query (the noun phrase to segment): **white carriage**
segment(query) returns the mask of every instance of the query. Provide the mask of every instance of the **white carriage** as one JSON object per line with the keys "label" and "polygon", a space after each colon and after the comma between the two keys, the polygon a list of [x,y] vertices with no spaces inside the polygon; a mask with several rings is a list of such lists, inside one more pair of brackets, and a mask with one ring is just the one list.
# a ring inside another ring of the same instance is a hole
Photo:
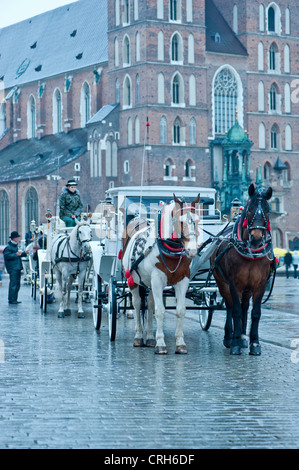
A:
{"label": "white carriage", "polygon": [[[91,242],[93,258],[93,298],[92,303],[94,328],[100,329],[102,316],[105,311],[108,315],[110,341],[115,341],[117,317],[121,311],[125,312],[127,308],[131,308],[131,297],[118,256],[119,252],[122,247],[122,234],[129,220],[137,216],[156,221],[162,206],[173,200],[173,193],[185,200],[193,200],[200,192],[200,198],[202,221],[202,241],[205,246],[200,255],[195,257],[191,267],[191,279],[187,297],[190,301],[186,308],[198,309],[201,327],[206,330],[209,328],[214,310],[222,307],[221,300],[218,295],[218,289],[213,277],[210,272],[210,256],[214,251],[220,239],[216,237],[226,225],[222,220],[220,211],[217,207],[216,190],[211,188],[174,187],[160,186],[138,187],[128,187],[112,188],[106,192],[108,198],[100,206],[100,211],[98,221],[98,241]],[[166,309],[175,308],[172,300],[174,290],[170,287],[165,289],[164,296],[165,302],[169,302]]]}

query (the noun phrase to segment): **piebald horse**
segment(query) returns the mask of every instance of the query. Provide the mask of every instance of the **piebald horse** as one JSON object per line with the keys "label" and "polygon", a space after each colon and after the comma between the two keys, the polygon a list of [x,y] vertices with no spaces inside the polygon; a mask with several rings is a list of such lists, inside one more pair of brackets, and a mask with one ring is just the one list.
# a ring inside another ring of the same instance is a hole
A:
{"label": "piebald horse", "polygon": [[[123,236],[123,248],[119,254],[132,296],[133,305],[135,310],[135,331],[134,346],[146,346],[155,347],[155,354],[168,354],[164,338],[163,323],[165,311],[163,300],[163,291],[166,286],[173,286],[175,290],[177,323],[175,335],[176,339],[176,354],[187,354],[183,331],[183,319],[185,315],[185,297],[190,279],[190,265],[193,257],[197,255],[201,239],[199,228],[200,217],[199,212],[200,195],[190,203],[183,202],[174,195],[174,202],[164,206],[159,216],[157,231],[155,223],[145,219],[133,219],[128,225]],[[144,329],[141,319],[142,288],[149,290],[147,323]],[[155,340],[153,330],[153,314],[154,308],[157,326]]]}
{"label": "piebald horse", "polygon": [[252,183],[248,189],[249,198],[241,215],[236,221],[233,227],[224,237],[222,242],[211,258],[213,273],[221,294],[225,301],[227,313],[225,327],[224,346],[230,349],[231,354],[236,355],[242,354],[240,349],[248,346],[246,338],[247,314],[251,297],[252,303],[250,338],[250,355],[261,355],[261,347],[259,341],[258,328],[261,315],[261,305],[271,271],[271,269],[275,270],[275,261],[273,256],[269,217],[270,209],[268,202],[272,194],[272,188],[255,187]]}
{"label": "piebald horse", "polygon": [[70,295],[72,284],[77,276],[78,282],[78,318],[84,318],[84,314],[82,304],[83,286],[88,265],[90,258],[91,248],[90,250],[91,230],[90,225],[86,222],[78,222],[70,234],[60,234],[55,236],[52,242],[50,253],[52,268],[56,277],[58,292],[60,299],[60,303],[57,317],[62,318],[66,315],[70,315]]}

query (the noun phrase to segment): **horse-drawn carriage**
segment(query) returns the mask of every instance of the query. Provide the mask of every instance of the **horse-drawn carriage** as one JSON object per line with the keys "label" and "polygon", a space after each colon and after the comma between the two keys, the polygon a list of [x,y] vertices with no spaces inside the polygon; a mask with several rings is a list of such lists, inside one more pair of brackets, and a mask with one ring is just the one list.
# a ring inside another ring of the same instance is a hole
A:
{"label": "horse-drawn carriage", "polygon": [[[174,198],[174,188],[157,186],[149,187],[130,187],[114,188],[107,191],[107,200],[102,204],[101,211],[106,224],[106,236],[100,241],[91,243],[94,267],[93,272],[93,319],[95,328],[100,329],[103,312],[107,312],[108,318],[110,341],[115,340],[117,319],[119,313],[133,308],[132,303],[132,297],[121,261],[121,250],[123,246],[123,233],[131,220],[147,220],[157,228],[161,221],[161,215],[165,206],[169,205]],[[200,193],[199,211],[200,219],[198,230],[200,240],[199,244],[202,248],[199,255],[194,257],[191,267],[191,274],[189,286],[186,296],[189,301],[187,308],[198,309],[200,322],[203,329],[208,329],[214,309],[223,308],[214,279],[210,274],[209,259],[220,239],[218,235],[226,225],[221,219],[220,211],[216,207],[216,190],[209,188],[201,188],[179,187],[175,189],[178,197],[191,201]],[[166,286],[163,292],[164,304],[168,304],[167,309],[175,308],[172,299],[175,295],[174,286]],[[143,312],[147,307],[147,296],[144,297],[142,305]],[[157,238],[161,237],[161,233],[157,233]],[[169,256],[165,252],[163,256]]]}

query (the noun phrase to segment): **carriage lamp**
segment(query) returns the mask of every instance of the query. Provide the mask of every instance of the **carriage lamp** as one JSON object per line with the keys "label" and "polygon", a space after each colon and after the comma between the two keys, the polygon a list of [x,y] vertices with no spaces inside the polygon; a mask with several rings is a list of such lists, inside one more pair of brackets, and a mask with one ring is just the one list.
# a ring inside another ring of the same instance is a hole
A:
{"label": "carriage lamp", "polygon": [[105,220],[106,220],[108,228],[108,238],[110,238],[110,228],[111,222],[114,217],[115,213],[115,207],[113,203],[111,198],[107,197],[104,202],[103,205],[103,215]]}
{"label": "carriage lamp", "polygon": [[35,220],[32,220],[30,224],[30,230],[32,234],[35,233],[36,228],[36,224]]}
{"label": "carriage lamp", "polygon": [[50,221],[52,217],[52,213],[50,209],[48,209],[45,215],[45,217],[47,221],[48,225],[48,230],[50,226]]}
{"label": "carriage lamp", "polygon": [[242,210],[242,206],[241,201],[237,198],[235,198],[231,203],[231,219],[235,221],[240,214]]}

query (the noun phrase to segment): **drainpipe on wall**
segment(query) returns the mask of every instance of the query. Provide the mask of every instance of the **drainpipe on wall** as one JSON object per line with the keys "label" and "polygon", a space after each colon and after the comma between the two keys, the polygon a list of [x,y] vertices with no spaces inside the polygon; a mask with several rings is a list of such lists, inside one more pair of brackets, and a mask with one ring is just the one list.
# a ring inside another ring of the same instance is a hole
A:
{"label": "drainpipe on wall", "polygon": [[16,215],[16,229],[18,232],[18,181],[16,181],[16,213],[15,211]]}

